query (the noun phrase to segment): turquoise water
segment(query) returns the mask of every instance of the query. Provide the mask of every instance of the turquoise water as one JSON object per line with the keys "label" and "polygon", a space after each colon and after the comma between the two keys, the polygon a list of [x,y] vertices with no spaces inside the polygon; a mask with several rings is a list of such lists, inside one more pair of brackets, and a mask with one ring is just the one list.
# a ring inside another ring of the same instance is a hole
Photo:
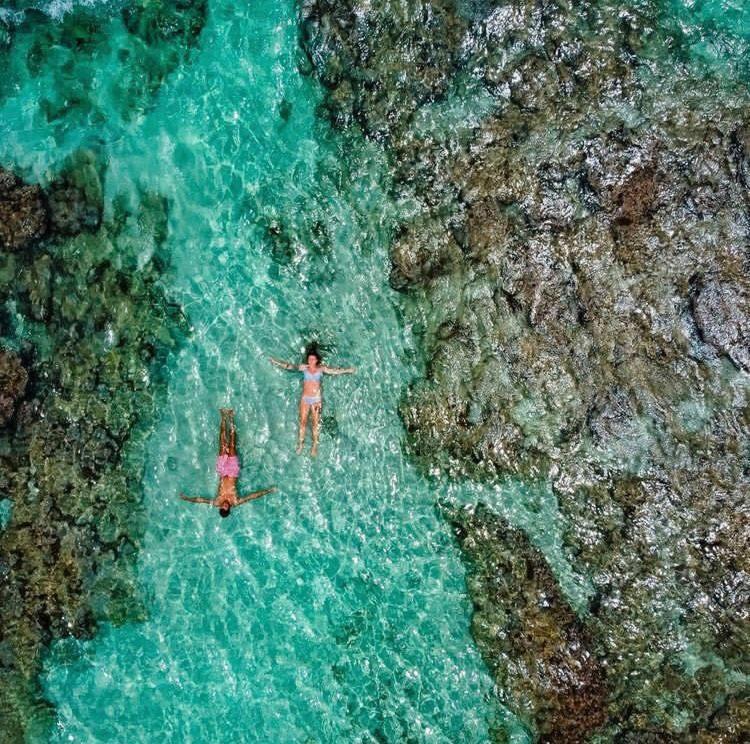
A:
{"label": "turquoise water", "polygon": [[678,59],[706,68],[713,69],[726,76],[739,76],[745,80],[750,72],[748,65],[748,52],[750,48],[750,6],[743,0],[665,0],[660,4],[663,8],[661,33],[669,39],[669,47]]}
{"label": "turquoise water", "polygon": [[[52,64],[5,99],[0,120],[16,124],[3,134],[2,155],[41,179],[75,147],[95,142],[108,159],[107,207],[116,196],[150,189],[170,197],[171,295],[183,305],[192,328],[191,339],[171,364],[169,392],[143,455],[148,525],[137,567],[149,619],[120,627],[104,626],[94,640],[56,643],[46,660],[43,687],[58,709],[54,741],[151,741],[157,732],[170,741],[486,741],[494,712],[492,683],[469,635],[470,612],[459,555],[447,526],[435,515],[435,488],[405,464],[397,402],[419,364],[409,330],[403,328],[397,299],[387,287],[387,243],[394,214],[381,189],[385,176],[377,150],[335,137],[314,115],[320,93],[315,82],[297,74],[296,18],[293,3],[263,2],[244,8],[216,1],[190,64],[177,69],[150,108],[129,119],[113,111],[102,120],[114,101],[103,82],[116,76],[117,46],[128,43],[116,18],[104,27],[111,45],[96,56],[90,106],[47,122],[36,105],[46,90],[61,85],[61,70]],[[310,336],[317,336],[329,353],[329,364],[356,364],[358,375],[329,379],[320,457],[294,455],[299,379],[268,364],[268,354],[294,360]],[[217,485],[213,469],[220,406],[234,406],[238,423],[243,493],[276,482],[280,491],[220,521],[214,510],[177,501],[179,491],[210,496]],[[294,236],[276,259],[266,229],[274,223]],[[512,505],[512,493],[494,497]]]}

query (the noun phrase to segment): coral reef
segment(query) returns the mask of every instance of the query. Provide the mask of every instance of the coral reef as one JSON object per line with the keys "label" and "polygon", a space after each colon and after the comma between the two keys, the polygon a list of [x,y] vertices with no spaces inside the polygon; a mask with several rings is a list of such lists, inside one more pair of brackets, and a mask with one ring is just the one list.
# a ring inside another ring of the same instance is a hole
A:
{"label": "coral reef", "polygon": [[11,251],[20,251],[46,234],[48,227],[48,215],[43,193],[38,185],[27,185],[7,170],[0,169],[0,248]]}
{"label": "coral reef", "polygon": [[102,218],[101,176],[96,158],[91,151],[78,150],[47,189],[50,220],[52,230],[59,236],[75,235],[85,231],[95,231],[100,225]]}
{"label": "coral reef", "polygon": [[[746,734],[750,706],[746,688],[739,679],[728,684],[724,669],[718,659],[700,660],[690,672],[680,663],[661,665],[659,658],[665,651],[656,648],[664,639],[660,636],[640,635],[628,618],[622,628],[606,604],[595,602],[584,618],[578,618],[563,597],[542,554],[520,533],[482,504],[470,509],[443,505],[440,510],[453,527],[468,566],[467,585],[475,607],[471,631],[497,682],[502,702],[513,710],[526,724],[539,742],[617,741],[688,741],[737,742]],[[690,726],[666,728],[653,718],[653,699],[640,705],[642,681],[658,686],[664,710],[689,701]],[[621,659],[616,654],[626,648],[633,658]],[[632,684],[621,675],[644,678]],[[496,738],[505,741],[501,730]]]}
{"label": "coral reef", "polygon": [[6,349],[0,348],[0,428],[8,425],[15,413],[18,404],[23,398],[28,380],[28,373],[18,355]]}
{"label": "coral reef", "polygon": [[[337,125],[358,122],[372,137],[389,137],[392,130],[402,128],[420,105],[445,92],[460,51],[460,43],[468,25],[456,12],[452,0],[439,0],[429,3],[385,0],[373,8],[359,8],[356,3],[331,0],[304,0],[301,5],[301,25],[302,45],[307,57],[309,69],[314,69],[320,80],[330,91],[324,103],[328,114]],[[394,49],[409,51],[394,58]]]}
{"label": "coral reef", "polygon": [[66,636],[89,637],[99,621],[121,622],[141,615],[132,567],[138,548],[142,517],[139,462],[128,460],[138,433],[153,413],[168,353],[179,341],[185,326],[180,310],[165,298],[159,280],[168,263],[164,250],[168,203],[161,197],[143,193],[139,205],[116,204],[112,219],[102,221],[100,166],[92,152],[79,152],[64,167],[60,175],[43,191],[3,172],[4,183],[13,183],[11,197],[0,202],[12,225],[29,225],[30,212],[46,231],[13,228],[13,236],[24,236],[23,251],[16,240],[4,245],[0,257],[0,337],[7,348],[0,350],[1,413],[4,429],[0,430],[0,491],[12,501],[12,518],[0,535],[0,706],[3,711],[0,741],[12,741],[43,735],[50,714],[36,687],[42,649],[54,639]]}
{"label": "coral reef", "polygon": [[571,609],[562,595],[544,558],[522,533],[513,530],[483,505],[473,510],[443,507],[444,515],[452,525],[469,566],[467,581],[475,609],[472,621],[472,634],[499,684],[503,702],[519,714],[542,741],[569,743],[582,742],[605,723],[607,695],[603,668],[593,651],[593,642],[589,632]]}
{"label": "coral reef", "polygon": [[[327,88],[326,110],[334,126],[356,125],[384,147],[394,176],[393,195],[406,216],[393,242],[391,284],[405,295],[424,329],[425,375],[405,393],[401,408],[411,453],[426,468],[482,479],[518,477],[548,484],[557,498],[569,559],[595,586],[590,610],[580,621],[607,679],[606,721],[593,740],[668,741],[732,736],[747,718],[747,673],[749,515],[745,495],[750,487],[749,313],[748,89],[736,72],[691,56],[697,38],[661,5],[647,1],[627,10],[608,1],[576,8],[564,2],[399,3],[398,33],[388,33],[392,3],[306,2],[301,9],[301,39],[308,63]],[[519,692],[506,644],[500,652],[484,641],[475,621],[475,634],[496,679],[540,736],[556,727],[558,698],[540,678],[532,695]],[[488,573],[470,589],[480,615],[526,616],[523,596],[496,591]],[[481,119],[444,117],[456,101],[482,95],[493,101]],[[520,538],[491,526],[482,542],[504,555]],[[417,42],[428,23],[435,27],[435,48]],[[540,593],[536,568],[526,588]],[[494,557],[498,572],[514,566]]]}

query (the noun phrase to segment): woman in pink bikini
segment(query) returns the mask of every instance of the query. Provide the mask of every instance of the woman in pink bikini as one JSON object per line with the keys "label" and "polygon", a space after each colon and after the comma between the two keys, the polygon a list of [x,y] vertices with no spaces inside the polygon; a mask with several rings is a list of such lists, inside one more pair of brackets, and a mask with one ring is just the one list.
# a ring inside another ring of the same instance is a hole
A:
{"label": "woman in pink bikini", "polygon": [[296,452],[301,455],[304,444],[308,414],[312,412],[312,440],[311,455],[316,457],[318,449],[318,443],[322,405],[322,388],[321,381],[323,374],[335,375],[355,373],[356,369],[352,367],[344,368],[335,368],[322,365],[320,354],[314,349],[309,349],[306,356],[307,364],[296,365],[278,360],[270,356],[271,363],[283,369],[303,372],[303,386],[299,409],[299,431]]}
{"label": "woman in pink bikini", "polygon": [[195,503],[208,504],[219,508],[219,514],[224,518],[229,516],[232,507],[238,506],[277,490],[275,486],[255,492],[238,499],[236,487],[240,469],[235,447],[236,435],[234,420],[234,413],[232,409],[221,409],[219,452],[216,463],[216,471],[220,478],[216,497],[212,499],[197,497],[189,497],[181,494],[180,499]]}

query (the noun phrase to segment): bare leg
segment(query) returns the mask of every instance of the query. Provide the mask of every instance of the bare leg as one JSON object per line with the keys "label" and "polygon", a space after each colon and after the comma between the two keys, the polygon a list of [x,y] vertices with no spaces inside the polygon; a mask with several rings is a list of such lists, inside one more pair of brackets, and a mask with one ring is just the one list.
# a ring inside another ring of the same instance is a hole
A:
{"label": "bare leg", "polygon": [[231,456],[236,455],[236,429],[232,410],[228,415],[230,420],[230,424],[229,453]]}
{"label": "bare leg", "polygon": [[308,414],[310,409],[310,405],[301,400],[299,410],[299,429],[296,453],[301,454],[303,448]]}
{"label": "bare leg", "polygon": [[[230,408],[222,408],[220,411],[221,419],[219,445],[219,453],[233,455],[236,453],[235,448],[235,437],[236,439],[234,420],[233,416],[235,412]],[[229,436],[227,432],[227,422],[230,427]]]}
{"label": "bare leg", "polygon": [[226,444],[226,418],[225,409],[221,409],[221,421],[220,425],[219,448],[219,454],[223,454],[225,452]]}
{"label": "bare leg", "polygon": [[319,403],[311,406],[312,416],[312,441],[311,454],[313,457],[317,455],[320,426],[321,407],[323,406]]}

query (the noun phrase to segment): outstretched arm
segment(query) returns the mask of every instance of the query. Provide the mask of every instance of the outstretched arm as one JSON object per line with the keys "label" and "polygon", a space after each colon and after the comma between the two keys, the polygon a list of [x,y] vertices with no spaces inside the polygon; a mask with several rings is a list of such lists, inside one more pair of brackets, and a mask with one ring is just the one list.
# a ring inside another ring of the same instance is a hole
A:
{"label": "outstretched arm", "polygon": [[273,357],[269,357],[271,363],[280,368],[291,371],[295,370],[299,370],[299,366],[286,362],[276,359]]}
{"label": "outstretched arm", "polygon": [[271,487],[254,492],[239,499],[235,505],[238,506],[243,504],[249,501],[254,500],[263,496],[269,493],[275,492],[277,489],[275,485]]}
{"label": "outstretched arm", "polygon": [[333,375],[350,374],[355,373],[356,369],[353,367],[342,368],[338,368],[323,366],[322,369],[324,373]]}
{"label": "outstretched arm", "polygon": [[190,497],[183,495],[185,494],[180,494],[180,498],[183,500],[194,503],[207,504],[215,504],[214,499],[210,499],[201,497]]}

